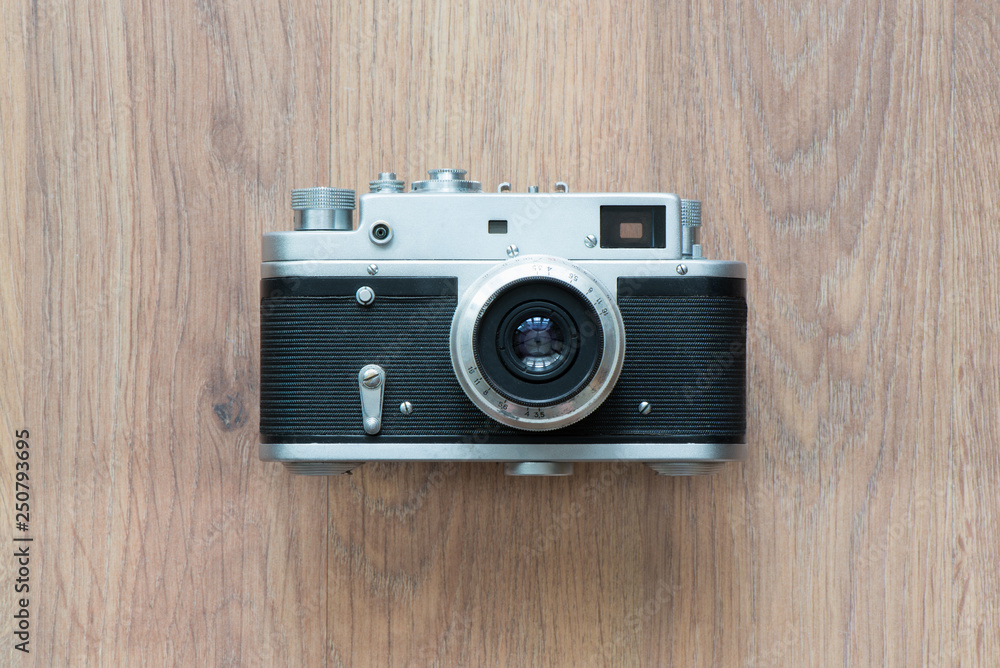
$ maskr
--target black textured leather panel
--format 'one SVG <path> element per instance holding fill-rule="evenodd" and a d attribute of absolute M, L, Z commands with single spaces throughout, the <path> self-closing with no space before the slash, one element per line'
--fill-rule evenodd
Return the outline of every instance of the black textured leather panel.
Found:
<path fill-rule="evenodd" d="M 627 336 L 625 364 L 615 390 L 596 412 L 576 424 L 554 432 L 527 432 L 499 425 L 470 403 L 453 375 L 448 348 L 449 327 L 456 305 L 455 296 L 381 296 L 369 307 L 358 306 L 353 296 L 267 296 L 261 302 L 261 431 L 264 441 L 299 440 L 332 440 L 363 435 L 357 375 L 363 365 L 377 363 L 386 370 L 382 437 L 435 437 L 447 441 L 472 437 L 534 442 L 567 437 L 585 440 L 668 440 L 700 442 L 742 442 L 745 430 L 746 398 L 746 301 L 742 297 L 712 296 L 623 297 L 618 300 Z M 412 415 L 402 415 L 398 407 L 405 400 L 415 406 Z M 648 401 L 654 409 L 646 416 L 638 412 L 639 402 Z"/>

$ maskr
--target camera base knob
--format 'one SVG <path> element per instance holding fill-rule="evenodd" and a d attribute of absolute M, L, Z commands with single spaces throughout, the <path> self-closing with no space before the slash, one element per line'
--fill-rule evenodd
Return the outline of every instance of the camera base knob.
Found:
<path fill-rule="evenodd" d="M 573 462 L 509 462 L 505 464 L 505 474 L 509 476 L 568 476 L 573 474 Z"/>

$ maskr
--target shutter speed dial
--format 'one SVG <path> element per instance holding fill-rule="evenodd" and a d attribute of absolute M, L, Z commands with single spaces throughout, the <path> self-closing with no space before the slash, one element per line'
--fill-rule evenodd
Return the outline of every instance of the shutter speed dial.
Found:
<path fill-rule="evenodd" d="M 465 179 L 467 172 L 462 169 L 433 169 L 428 171 L 430 178 L 422 181 L 414 181 L 411 185 L 412 192 L 440 192 L 471 193 L 482 192 L 481 182 Z"/>

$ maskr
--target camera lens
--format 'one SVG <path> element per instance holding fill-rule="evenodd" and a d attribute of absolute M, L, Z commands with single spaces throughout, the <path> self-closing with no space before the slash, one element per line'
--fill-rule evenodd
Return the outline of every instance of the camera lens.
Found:
<path fill-rule="evenodd" d="M 579 332 L 571 317 L 556 304 L 534 301 L 514 308 L 504 319 L 498 330 L 497 345 L 501 360 L 506 368 L 519 377 L 532 382 L 550 380 L 564 373 L 575 357 L 579 347 Z"/>
<path fill-rule="evenodd" d="M 592 414 L 612 392 L 621 371 L 625 349 L 625 330 L 614 294 L 585 268 L 561 258 L 545 255 L 525 255 L 504 262 L 487 271 L 468 286 L 455 311 L 449 337 L 451 360 L 456 377 L 469 400 L 489 417 L 505 425 L 530 431 L 553 430 L 568 426 Z"/>
<path fill-rule="evenodd" d="M 602 338 L 599 317 L 592 305 L 576 289 L 552 280 L 540 278 L 516 281 L 497 292 L 484 308 L 476 325 L 474 353 L 487 382 L 499 394 L 517 402 L 539 407 L 554 405 L 575 394 L 590 381 L 601 362 Z"/>

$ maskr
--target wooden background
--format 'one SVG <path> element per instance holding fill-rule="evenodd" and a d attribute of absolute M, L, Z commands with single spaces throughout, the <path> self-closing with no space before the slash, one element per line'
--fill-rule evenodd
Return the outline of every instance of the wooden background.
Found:
<path fill-rule="evenodd" d="M 1000 18 L 991 0 L 917 3 L 865 0 L 643 3 L 312 3 L 305 0 L 41 1 L 0 5 L 0 154 L 2 158 L 2 472 L 0 540 L 10 546 L 14 430 L 31 430 L 32 654 L 35 665 L 535 665 L 989 665 L 1000 657 Z M 671 190 L 704 200 L 708 255 L 749 263 L 749 462 L 711 478 L 663 479 L 642 466 L 582 465 L 571 479 L 507 479 L 498 465 L 383 465 L 338 479 L 299 478 L 257 460 L 259 239 L 262 232 L 290 229 L 289 187 L 321 184 L 360 188 L 376 171 L 393 168 L 409 181 L 438 166 L 464 166 L 488 185 L 569 182 L 574 190 Z M 1 557 L 2 663 L 11 655 L 13 559 Z"/>

